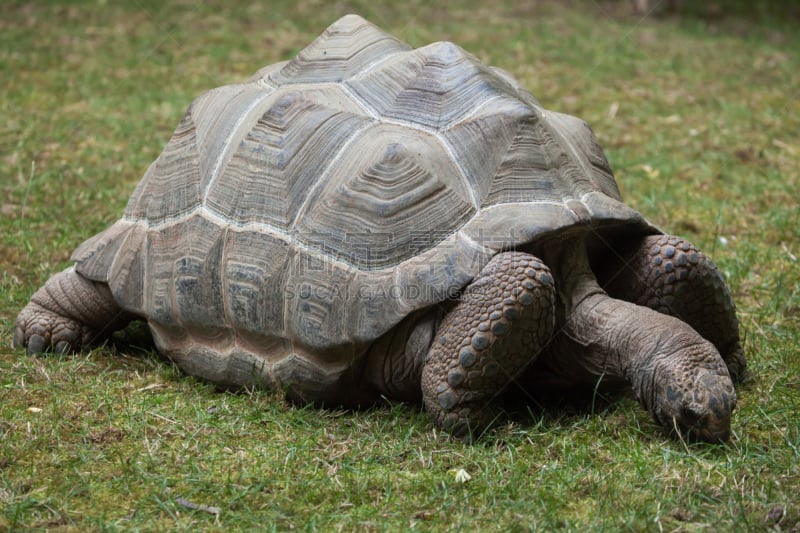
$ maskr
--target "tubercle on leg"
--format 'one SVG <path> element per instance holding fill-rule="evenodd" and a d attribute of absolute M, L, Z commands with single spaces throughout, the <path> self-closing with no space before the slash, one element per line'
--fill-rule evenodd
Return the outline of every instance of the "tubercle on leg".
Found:
<path fill-rule="evenodd" d="M 622 258 L 611 258 L 601 275 L 605 280 L 604 285 L 609 294 L 678 318 L 691 326 L 702 336 L 713 343 L 724 359 L 733 378 L 738 380 L 744 378 L 746 371 L 746 359 L 740 343 L 738 323 L 734 302 L 721 272 L 709 258 L 688 241 L 679 237 L 667 235 L 654 235 L 643 238 L 639 244 L 624 251 Z"/>
<path fill-rule="evenodd" d="M 496 257 L 466 289 L 460 301 L 442 320 L 423 368 L 422 387 L 425 405 L 440 426 L 455 436 L 469 439 L 486 427 L 495 417 L 497 410 L 494 399 L 535 357 L 551 334 L 554 323 L 554 294 L 552 278 L 546 266 L 529 254 L 507 252 Z"/>

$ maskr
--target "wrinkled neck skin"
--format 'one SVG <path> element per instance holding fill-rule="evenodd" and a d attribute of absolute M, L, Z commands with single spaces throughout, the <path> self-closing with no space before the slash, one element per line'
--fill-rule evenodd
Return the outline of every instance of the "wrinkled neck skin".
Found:
<path fill-rule="evenodd" d="M 555 272 L 559 304 L 557 311 L 560 331 L 551 353 L 546 354 L 546 364 L 562 375 L 570 371 L 583 375 L 625 380 L 656 421 L 671 432 L 677 430 L 691 437 L 711 441 L 728 440 L 730 429 L 730 418 L 736 399 L 731 378 L 717 350 L 685 323 L 676 318 L 627 302 L 611 298 L 600 288 L 590 267 L 583 241 L 576 239 L 554 247 L 545 260 Z"/>

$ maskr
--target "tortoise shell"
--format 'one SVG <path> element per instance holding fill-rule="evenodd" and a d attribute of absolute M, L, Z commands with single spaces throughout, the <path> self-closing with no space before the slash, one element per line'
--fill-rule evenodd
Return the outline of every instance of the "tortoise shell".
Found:
<path fill-rule="evenodd" d="M 613 226 L 655 231 L 638 213 L 623 204 L 605 156 L 590 128 L 580 119 L 546 110 L 510 74 L 485 65 L 453 43 L 442 42 L 415 49 L 351 14 L 337 21 L 293 60 L 263 68 L 247 82 L 214 89 L 193 101 L 168 144 L 137 186 L 120 221 L 80 246 L 73 255 L 78 272 L 91 279 L 108 283 L 120 307 L 147 319 L 159 348 L 189 370 L 202 368 L 203 377 L 220 382 L 248 381 L 247 376 L 260 373 L 277 383 L 307 380 L 320 390 L 346 372 L 371 344 L 411 314 L 456 296 L 498 251 L 536 245 L 565 231 L 584 231 Z"/>

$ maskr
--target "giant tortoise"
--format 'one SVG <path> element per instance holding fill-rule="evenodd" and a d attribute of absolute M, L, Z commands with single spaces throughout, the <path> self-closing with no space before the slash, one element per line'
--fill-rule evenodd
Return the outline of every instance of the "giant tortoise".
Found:
<path fill-rule="evenodd" d="M 244 83 L 224 86 L 203 94 L 190 105 L 169 142 L 135 189 L 121 220 L 76 248 L 72 266 L 50 278 L 17 317 L 13 342 L 31 352 L 66 352 L 93 346 L 135 318 L 146 320 L 158 350 L 187 372 L 225 387 L 263 387 L 283 390 L 291 401 L 348 406 L 368 405 L 382 398 L 423 402 L 437 424 L 455 436 L 470 438 L 497 417 L 497 396 L 510 386 L 561 390 L 580 385 L 626 385 L 666 430 L 713 442 L 727 439 L 736 398 L 734 382 L 746 369 L 733 301 L 718 268 L 702 253 L 682 238 L 667 235 L 622 201 L 610 167 L 592 130 L 580 119 L 545 109 L 511 74 L 485 65 L 453 43 L 441 42 L 415 49 L 352 14 L 338 20 L 292 60 L 265 67 Z"/>

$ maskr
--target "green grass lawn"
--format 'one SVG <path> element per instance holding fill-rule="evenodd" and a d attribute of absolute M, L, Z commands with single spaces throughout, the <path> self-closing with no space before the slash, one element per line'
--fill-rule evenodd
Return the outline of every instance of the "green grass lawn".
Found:
<path fill-rule="evenodd" d="M 337 530 L 462 530 L 587 529 L 671 531 L 800 529 L 800 268 L 800 190 L 800 34 L 796 21 L 760 15 L 705 13 L 656 19 L 630 15 L 627 2 L 456 2 L 444 9 L 439 2 L 204 1 L 4 2 L 0 19 L 0 466 L 0 530 L 212 529 Z M 472 446 L 448 440 L 416 406 L 388 405 L 357 413 L 294 407 L 270 393 L 229 394 L 185 376 L 154 353 L 137 348 L 140 337 L 134 330 L 124 343 L 71 357 L 30 357 L 10 348 L 15 315 L 47 277 L 68 265 L 72 249 L 119 217 L 136 183 L 168 139 L 189 101 L 207 89 L 244 79 L 263 65 L 290 58 L 337 17 L 354 11 L 415 46 L 446 39 L 519 77 L 545 107 L 581 116 L 590 123 L 606 148 L 625 200 L 662 228 L 687 237 L 709 253 L 726 275 L 736 302 L 753 378 L 740 389 L 731 442 L 724 446 L 688 444 L 664 436 L 640 406 L 626 397 L 592 404 L 572 403 L 516 416 Z"/>

